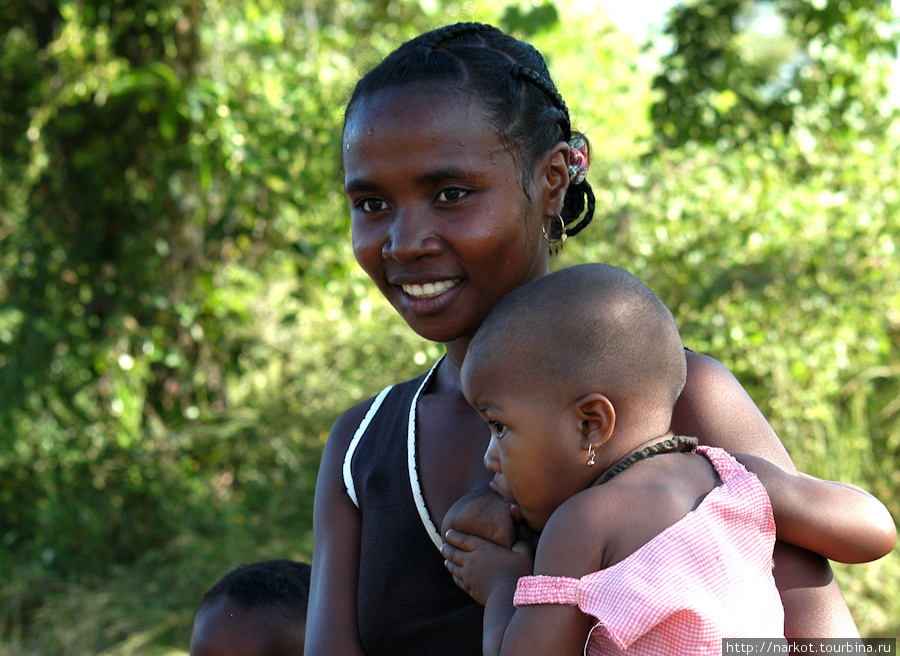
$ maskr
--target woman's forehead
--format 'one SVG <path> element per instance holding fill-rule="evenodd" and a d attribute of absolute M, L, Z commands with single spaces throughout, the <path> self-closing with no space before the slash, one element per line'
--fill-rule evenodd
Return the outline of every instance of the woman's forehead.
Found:
<path fill-rule="evenodd" d="M 376 94 L 358 101 L 345 126 L 343 145 L 344 170 L 348 180 L 359 175 L 370 176 L 372 167 L 382 167 L 392 162 L 409 173 L 414 169 L 432 170 L 456 168 L 474 171 L 508 161 L 507 144 L 502 141 L 490 121 L 482 105 L 467 95 L 414 86 Z"/>
<path fill-rule="evenodd" d="M 396 138 L 417 132 L 423 132 L 436 135 L 443 131 L 478 132 L 497 135 L 483 103 L 463 89 L 457 87 L 446 89 L 431 83 L 393 87 L 359 98 L 348 115 L 344 130 L 344 143 L 345 151 L 352 140 L 377 135 L 390 135 Z"/>

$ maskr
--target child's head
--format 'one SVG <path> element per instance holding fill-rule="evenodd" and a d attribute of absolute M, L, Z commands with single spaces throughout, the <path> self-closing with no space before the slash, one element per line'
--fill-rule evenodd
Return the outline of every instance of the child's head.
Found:
<path fill-rule="evenodd" d="M 501 492 L 514 498 L 527 522 L 538 530 L 563 501 L 592 484 L 603 470 L 647 440 L 668 433 L 672 411 L 686 379 L 686 363 L 678 330 L 670 311 L 649 288 L 627 272 L 609 265 L 587 264 L 562 269 L 512 291 L 492 310 L 471 342 L 461 371 L 464 395 L 491 425 L 492 439 L 484 460 L 497 474 L 495 481 Z M 598 466 L 587 466 L 592 453 Z"/>
<path fill-rule="evenodd" d="M 583 174 L 587 163 L 586 146 L 576 146 L 567 109 L 549 75 L 544 59 L 534 48 L 484 24 L 460 24 L 439 29 L 405 43 L 359 81 L 346 110 L 343 138 L 345 189 L 351 211 L 354 254 L 364 270 L 413 329 L 427 339 L 465 346 L 490 308 L 508 291 L 549 272 L 547 241 L 560 236 L 562 221 L 573 222 L 584 213 L 579 223 L 566 229 L 571 236 L 590 220 L 593 200 Z"/>
<path fill-rule="evenodd" d="M 190 647 L 190 656 L 302 656 L 304 649 L 306 618 L 310 581 L 310 564 L 288 560 L 271 560 L 241 566 L 228 573 L 203 596 L 194 617 Z"/>

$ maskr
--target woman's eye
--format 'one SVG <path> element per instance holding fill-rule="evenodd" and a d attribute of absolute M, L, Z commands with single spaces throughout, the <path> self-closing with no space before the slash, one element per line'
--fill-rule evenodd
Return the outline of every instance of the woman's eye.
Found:
<path fill-rule="evenodd" d="M 470 193 L 467 190 L 458 188 L 449 188 L 441 191 L 437 197 L 438 202 L 446 203 L 448 202 L 452 203 L 460 200 Z"/>
<path fill-rule="evenodd" d="M 376 213 L 385 210 L 387 206 L 385 202 L 379 199 L 371 198 L 365 198 L 355 203 L 355 207 L 366 213 Z"/>
<path fill-rule="evenodd" d="M 489 419 L 488 422 L 493 434 L 499 439 L 503 438 L 508 430 L 507 426 L 498 421 L 493 419 Z"/>

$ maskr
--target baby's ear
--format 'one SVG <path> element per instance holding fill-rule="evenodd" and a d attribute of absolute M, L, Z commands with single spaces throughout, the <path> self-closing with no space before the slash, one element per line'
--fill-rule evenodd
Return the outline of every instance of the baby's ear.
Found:
<path fill-rule="evenodd" d="M 596 448 L 600 447 L 612 436 L 615 426 L 616 414 L 613 404 L 605 395 L 598 393 L 589 393 L 578 399 L 576 403 L 576 414 L 581 430 L 582 439 L 586 449 L 589 444 Z"/>

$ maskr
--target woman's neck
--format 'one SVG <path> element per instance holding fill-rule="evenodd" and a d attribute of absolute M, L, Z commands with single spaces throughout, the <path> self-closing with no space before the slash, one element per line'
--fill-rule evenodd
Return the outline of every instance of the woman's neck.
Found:
<path fill-rule="evenodd" d="M 460 371 L 467 352 L 468 346 L 471 341 L 471 337 L 462 337 L 458 339 L 444 344 L 446 349 L 447 356 L 444 364 L 451 365 L 453 371 L 458 385 Z"/>
<path fill-rule="evenodd" d="M 435 372 L 430 388 L 431 393 L 461 393 L 460 367 L 455 360 L 448 344 L 447 355 L 440 364 Z"/>

